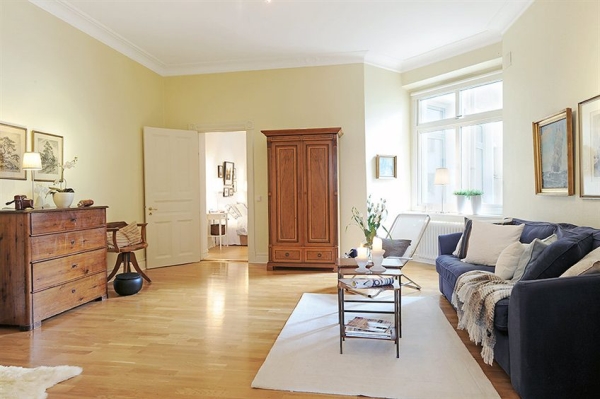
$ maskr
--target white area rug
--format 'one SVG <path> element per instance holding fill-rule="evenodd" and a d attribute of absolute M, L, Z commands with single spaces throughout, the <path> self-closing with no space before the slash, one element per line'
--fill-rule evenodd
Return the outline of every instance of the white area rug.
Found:
<path fill-rule="evenodd" d="M 400 341 L 400 358 L 395 358 L 395 346 L 393 341 L 385 341 L 358 339 L 347 339 L 343 345 L 344 355 L 339 353 L 339 331 L 336 295 L 312 294 L 305 293 L 290 317 L 252 383 L 253 388 L 346 395 L 359 395 L 390 398 L 424 399 L 441 398 L 474 399 L 499 398 L 497 392 L 461 341 L 439 308 L 438 299 L 430 297 L 402 297 L 402 337 Z M 347 304 L 346 309 L 351 306 L 365 309 L 363 304 Z M 393 315 L 374 315 L 379 318 L 389 318 Z M 353 317 L 360 314 L 351 313 L 346 317 Z M 379 305 L 370 304 L 369 308 Z"/>
<path fill-rule="evenodd" d="M 49 367 L 43 366 L 35 368 L 26 368 L 11 366 L 0 366 L 0 398 L 5 399 L 43 399 L 47 397 L 46 389 L 51 387 L 58 383 L 79 375 L 82 371 L 81 367 L 69 366 L 63 366 Z"/>

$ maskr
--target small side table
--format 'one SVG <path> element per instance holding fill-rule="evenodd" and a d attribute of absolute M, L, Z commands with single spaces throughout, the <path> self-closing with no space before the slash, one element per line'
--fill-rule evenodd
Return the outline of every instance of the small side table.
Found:
<path fill-rule="evenodd" d="M 384 272 L 372 273 L 358 273 L 355 269 L 358 267 L 354 258 L 339 258 L 337 261 L 338 279 L 338 304 L 340 335 L 340 354 L 343 354 L 343 342 L 348 338 L 392 340 L 396 346 L 396 357 L 399 358 L 399 340 L 401 336 L 401 289 L 403 285 L 400 281 L 402 274 L 401 269 L 388 268 Z M 388 314 L 394 314 L 394 320 L 393 324 L 394 330 L 391 338 L 380 338 L 347 336 L 346 332 L 345 313 Z M 394 284 L 375 288 L 355 288 L 349 286 L 339 280 L 348 276 L 358 277 L 373 276 L 379 276 L 394 277 Z M 347 309 L 345 303 L 368 303 L 391 304 L 390 310 L 381 310 Z M 389 291 L 393 291 L 393 299 L 377 299 L 368 295 L 376 290 Z M 354 292 L 357 295 L 352 295 L 350 299 L 346 295 L 346 291 Z M 357 299 L 360 297 L 364 299 Z"/>
<path fill-rule="evenodd" d="M 222 246 L 222 241 L 225 237 L 225 245 L 228 246 L 228 241 L 226 236 L 228 227 L 228 217 L 227 213 L 221 212 L 216 212 L 212 213 L 208 213 L 207 216 L 208 224 L 209 236 L 215 239 L 218 239 L 220 249 Z M 212 225 L 218 225 L 218 230 L 216 235 L 212 230 Z"/>

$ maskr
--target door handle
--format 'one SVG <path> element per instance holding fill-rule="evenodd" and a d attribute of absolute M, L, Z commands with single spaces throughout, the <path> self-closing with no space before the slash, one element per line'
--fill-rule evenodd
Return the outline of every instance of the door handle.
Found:
<path fill-rule="evenodd" d="M 150 207 L 148 208 L 149 212 L 149 215 L 152 215 L 152 211 L 156 211 L 159 209 L 157 208 Z"/>

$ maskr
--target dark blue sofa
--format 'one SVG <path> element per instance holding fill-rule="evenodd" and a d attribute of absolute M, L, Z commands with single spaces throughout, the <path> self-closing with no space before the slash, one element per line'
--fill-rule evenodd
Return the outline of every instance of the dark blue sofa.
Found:
<path fill-rule="evenodd" d="M 494 350 L 494 359 L 510 377 L 512 385 L 523 399 L 564 398 L 600 398 L 600 273 L 574 277 L 551 277 L 521 280 L 515 284 L 511 296 L 498 302 L 496 306 L 494 324 L 496 339 Z M 554 255 L 557 263 L 574 264 L 586 253 L 600 246 L 600 230 L 563 223 L 533 222 L 514 218 L 512 224 L 525 224 L 520 241 L 528 244 L 536 238 L 542 239 L 554 233 L 558 236 L 557 246 L 573 248 L 568 252 Z M 436 261 L 440 291 L 450 302 L 457 277 L 470 270 L 485 270 L 493 272 L 495 267 L 466 263 L 452 255 L 462 234 L 460 233 L 438 236 L 439 255 Z"/>

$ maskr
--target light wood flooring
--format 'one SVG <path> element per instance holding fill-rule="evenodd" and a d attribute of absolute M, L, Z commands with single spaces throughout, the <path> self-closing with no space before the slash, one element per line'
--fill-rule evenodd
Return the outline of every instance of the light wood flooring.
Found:
<path fill-rule="evenodd" d="M 142 292 L 132 296 L 118 297 L 110 285 L 108 301 L 87 304 L 45 321 L 38 330 L 23 333 L 15 328 L 0 327 L 0 364 L 30 367 L 45 365 L 75 365 L 83 367 L 83 374 L 48 389 L 49 399 L 100 398 L 315 398 L 341 398 L 332 396 L 252 389 L 250 384 L 302 293 L 336 293 L 336 275 L 332 272 L 283 270 L 267 271 L 265 266 L 240 262 L 204 261 L 200 263 L 149 270 L 153 283 L 144 285 Z M 404 272 L 423 286 L 422 291 L 403 290 L 405 296 L 423 295 L 440 297 L 440 306 L 452 324 L 456 325 L 456 314 L 449 303 L 440 296 L 437 287 L 437 275 L 432 265 L 409 263 Z M 458 334 L 503 398 L 518 398 L 505 374 L 497 365 L 487 366 L 481 360 L 480 349 L 470 342 L 464 330 Z"/>

